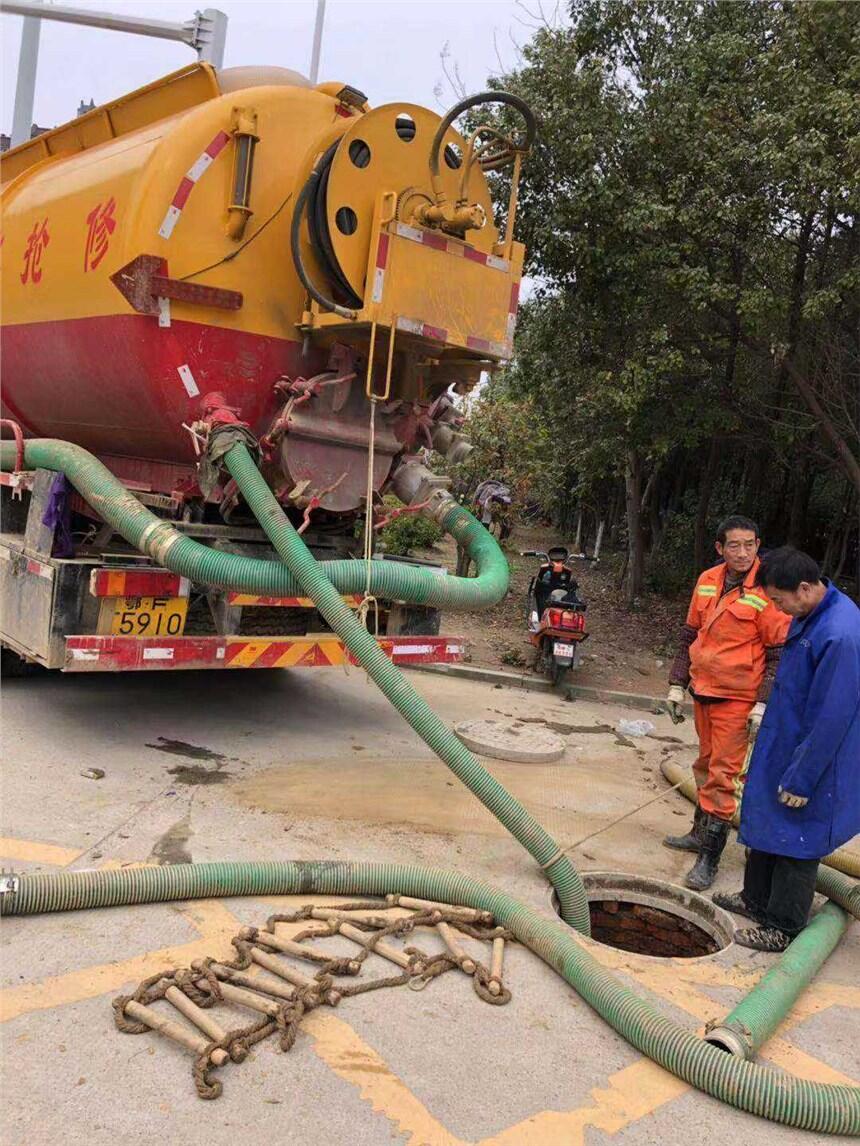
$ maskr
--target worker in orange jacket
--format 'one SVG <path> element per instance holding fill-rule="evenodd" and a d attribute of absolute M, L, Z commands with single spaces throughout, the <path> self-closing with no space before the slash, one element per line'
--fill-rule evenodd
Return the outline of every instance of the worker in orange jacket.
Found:
<path fill-rule="evenodd" d="M 663 842 L 669 847 L 699 853 L 695 864 L 684 880 L 687 887 L 703 891 L 714 882 L 733 816 L 739 809 L 749 752 L 759 728 L 791 617 L 779 611 L 756 582 L 760 541 L 756 523 L 737 514 L 720 523 L 715 546 L 724 562 L 705 571 L 697 581 L 681 635 L 680 646 L 670 672 L 667 708 L 674 722 L 679 722 L 687 688 L 693 695 L 695 725 L 699 740 L 699 755 L 693 769 L 697 787 L 697 806 L 692 828 L 685 836 L 668 836 Z"/>

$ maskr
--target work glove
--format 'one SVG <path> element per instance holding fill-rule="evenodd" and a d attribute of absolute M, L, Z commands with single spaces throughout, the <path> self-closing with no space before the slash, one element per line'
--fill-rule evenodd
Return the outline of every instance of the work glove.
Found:
<path fill-rule="evenodd" d="M 669 689 L 666 704 L 666 709 L 673 723 L 677 725 L 684 722 L 683 707 L 685 700 L 685 691 L 680 685 L 672 684 Z"/>
<path fill-rule="evenodd" d="M 762 702 L 756 702 L 749 713 L 747 721 L 747 727 L 748 739 L 750 744 L 754 743 L 757 737 L 765 711 L 766 705 Z"/>
<path fill-rule="evenodd" d="M 792 793 L 778 786 L 778 796 L 779 802 L 791 808 L 798 809 L 804 807 L 808 802 L 808 797 L 803 797 Z"/>

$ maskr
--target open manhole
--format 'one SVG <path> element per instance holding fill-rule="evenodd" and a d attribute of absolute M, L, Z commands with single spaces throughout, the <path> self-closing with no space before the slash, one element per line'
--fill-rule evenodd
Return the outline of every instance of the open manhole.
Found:
<path fill-rule="evenodd" d="M 732 917 L 705 898 L 678 886 L 634 875 L 600 872 L 586 872 L 582 876 L 589 902 L 593 941 L 644 956 L 693 958 L 711 956 L 732 943 L 734 927 Z M 553 891 L 553 907 L 558 911 L 557 899 Z"/>

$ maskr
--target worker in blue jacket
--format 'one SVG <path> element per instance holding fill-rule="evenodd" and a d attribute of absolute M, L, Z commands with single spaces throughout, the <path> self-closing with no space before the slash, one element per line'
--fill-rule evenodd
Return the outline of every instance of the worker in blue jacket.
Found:
<path fill-rule="evenodd" d="M 819 860 L 860 832 L 860 608 L 821 575 L 816 562 L 806 554 L 785 546 L 768 554 L 761 563 L 758 580 L 776 606 L 793 617 L 751 760 L 742 799 L 739 838 L 749 849 L 742 892 L 713 895 L 715 904 L 754 920 L 759 926 L 735 932 L 736 943 L 767 952 L 782 952 L 806 924 L 813 899 Z"/>

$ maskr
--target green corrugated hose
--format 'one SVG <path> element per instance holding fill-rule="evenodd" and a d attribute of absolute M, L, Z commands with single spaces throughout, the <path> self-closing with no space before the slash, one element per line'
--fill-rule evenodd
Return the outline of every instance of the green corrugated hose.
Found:
<path fill-rule="evenodd" d="M 829 1133 L 860 1135 L 860 1089 L 817 1083 L 777 1074 L 718 1049 L 671 1022 L 609 974 L 569 932 L 503 893 L 464 876 L 406 865 L 330 863 L 261 863 L 211 864 L 21 876 L 18 890 L 0 898 L 0 913 L 5 915 L 224 895 L 322 894 L 384 895 L 392 892 L 463 904 L 491 911 L 516 937 L 558 971 L 602 1017 L 631 1044 L 683 1080 L 736 1107 L 796 1128 Z M 359 625 L 289 523 L 243 446 L 232 447 L 226 464 L 282 557 L 290 562 L 300 585 L 394 703 L 450 766 L 558 880 L 567 864 L 575 879 L 564 891 L 571 914 L 579 907 L 580 879 L 564 857 L 547 851 L 556 845 L 458 743 L 457 755 L 446 739 L 452 735 L 412 691 L 366 631 Z M 140 505 L 102 468 L 102 500 L 93 502 L 93 488 L 84 491 L 58 456 L 39 450 L 27 463 L 62 470 L 114 526 Z M 177 547 L 188 540 L 166 533 L 155 518 L 136 539 L 123 535 L 172 570 Z M 827 873 L 833 891 L 856 911 L 857 889 L 831 871 Z M 774 990 L 768 1006 L 785 1003 Z M 57 443 L 75 452 L 79 467 L 85 452 Z M 207 584 L 197 572 L 186 574 Z"/>
<path fill-rule="evenodd" d="M 496 780 L 437 715 L 382 650 L 377 641 L 358 620 L 290 522 L 244 445 L 236 444 L 225 455 L 225 464 L 237 487 L 276 550 L 305 593 L 391 703 L 432 750 L 513 835 L 539 863 L 557 891 L 562 918 L 582 933 L 590 935 L 590 917 L 587 897 L 582 881 L 570 859 L 516 798 Z M 172 553 L 165 559 L 169 567 Z"/>
<path fill-rule="evenodd" d="M 849 915 L 833 902 L 828 902 L 816 914 L 805 929 L 793 940 L 778 962 L 725 1018 L 710 1028 L 706 1036 L 706 1041 L 733 1054 L 750 1060 L 772 1034 L 840 941 L 849 923 Z"/>
<path fill-rule="evenodd" d="M 209 897 L 289 895 L 383 895 L 395 892 L 490 911 L 515 937 L 552 967 L 630 1044 L 685 1082 L 737 1108 L 792 1127 L 820 1133 L 860 1135 L 860 1088 L 811 1082 L 774 1071 L 725 1053 L 668 1019 L 602 967 L 586 946 L 567 928 L 544 917 L 502 891 L 461 874 L 404 864 L 319 862 L 214 863 L 20 876 L 18 891 L 0 897 L 0 912 L 9 915 Z"/>
<path fill-rule="evenodd" d="M 157 518 L 118 482 L 108 469 L 82 448 L 55 440 L 39 439 L 25 442 L 26 465 L 62 471 L 87 501 L 127 540 L 162 565 L 198 583 L 273 595 L 307 594 L 392 703 L 428 745 L 528 851 L 545 870 L 558 895 L 562 918 L 584 934 L 591 934 L 587 896 L 575 867 L 559 846 L 516 799 L 490 775 L 414 689 L 340 598 L 343 591 L 359 591 L 367 566 L 359 561 L 318 564 L 280 507 L 244 445 L 234 445 L 225 456 L 226 463 L 246 501 L 286 564 L 220 553 L 181 535 L 172 525 Z M 454 595 L 470 596 L 470 587 L 485 577 L 479 597 L 488 592 L 494 601 L 507 585 L 507 564 L 495 541 L 469 513 L 451 501 L 451 508 L 441 514 L 442 522 L 468 550 L 479 565 L 479 577 L 455 582 Z M 438 588 L 450 579 L 416 568 L 376 562 L 373 592 L 386 598 L 437 603 L 447 595 Z M 4 468 L 14 464 L 14 446 L 4 444 L 0 457 Z M 334 579 L 343 566 L 350 566 L 350 579 Z"/>
<path fill-rule="evenodd" d="M 156 517 L 114 478 L 111 472 L 89 452 L 74 444 L 53 439 L 30 439 L 25 444 L 26 465 L 31 469 L 39 467 L 63 472 L 79 492 L 123 538 L 159 563 L 198 583 L 250 593 L 274 596 L 298 596 L 300 584 L 283 563 L 239 556 L 211 549 L 181 534 L 171 524 Z M 410 602 L 452 611 L 469 611 L 487 607 L 502 599 L 509 585 L 508 563 L 493 536 L 464 508 L 449 498 L 439 503 L 437 522 L 465 548 L 478 571 L 474 579 L 439 575 L 427 569 L 390 561 L 371 562 L 370 591 L 377 599 Z M 327 577 L 342 594 L 362 593 L 366 586 L 367 567 L 365 562 L 347 559 L 320 563 Z M 6 441 L 0 445 L 0 469 L 15 468 L 15 445 Z"/>
<path fill-rule="evenodd" d="M 680 793 L 693 803 L 697 803 L 697 790 L 693 774 L 675 762 L 667 759 L 660 764 L 662 775 L 672 784 L 679 787 Z M 855 878 L 860 878 L 860 854 L 847 848 L 840 848 L 821 859 L 821 864 Z M 739 813 L 735 813 L 731 823 L 736 829 L 739 825 Z M 830 894 L 820 887 L 820 879 L 823 872 L 819 869 L 819 890 L 823 894 Z"/>

